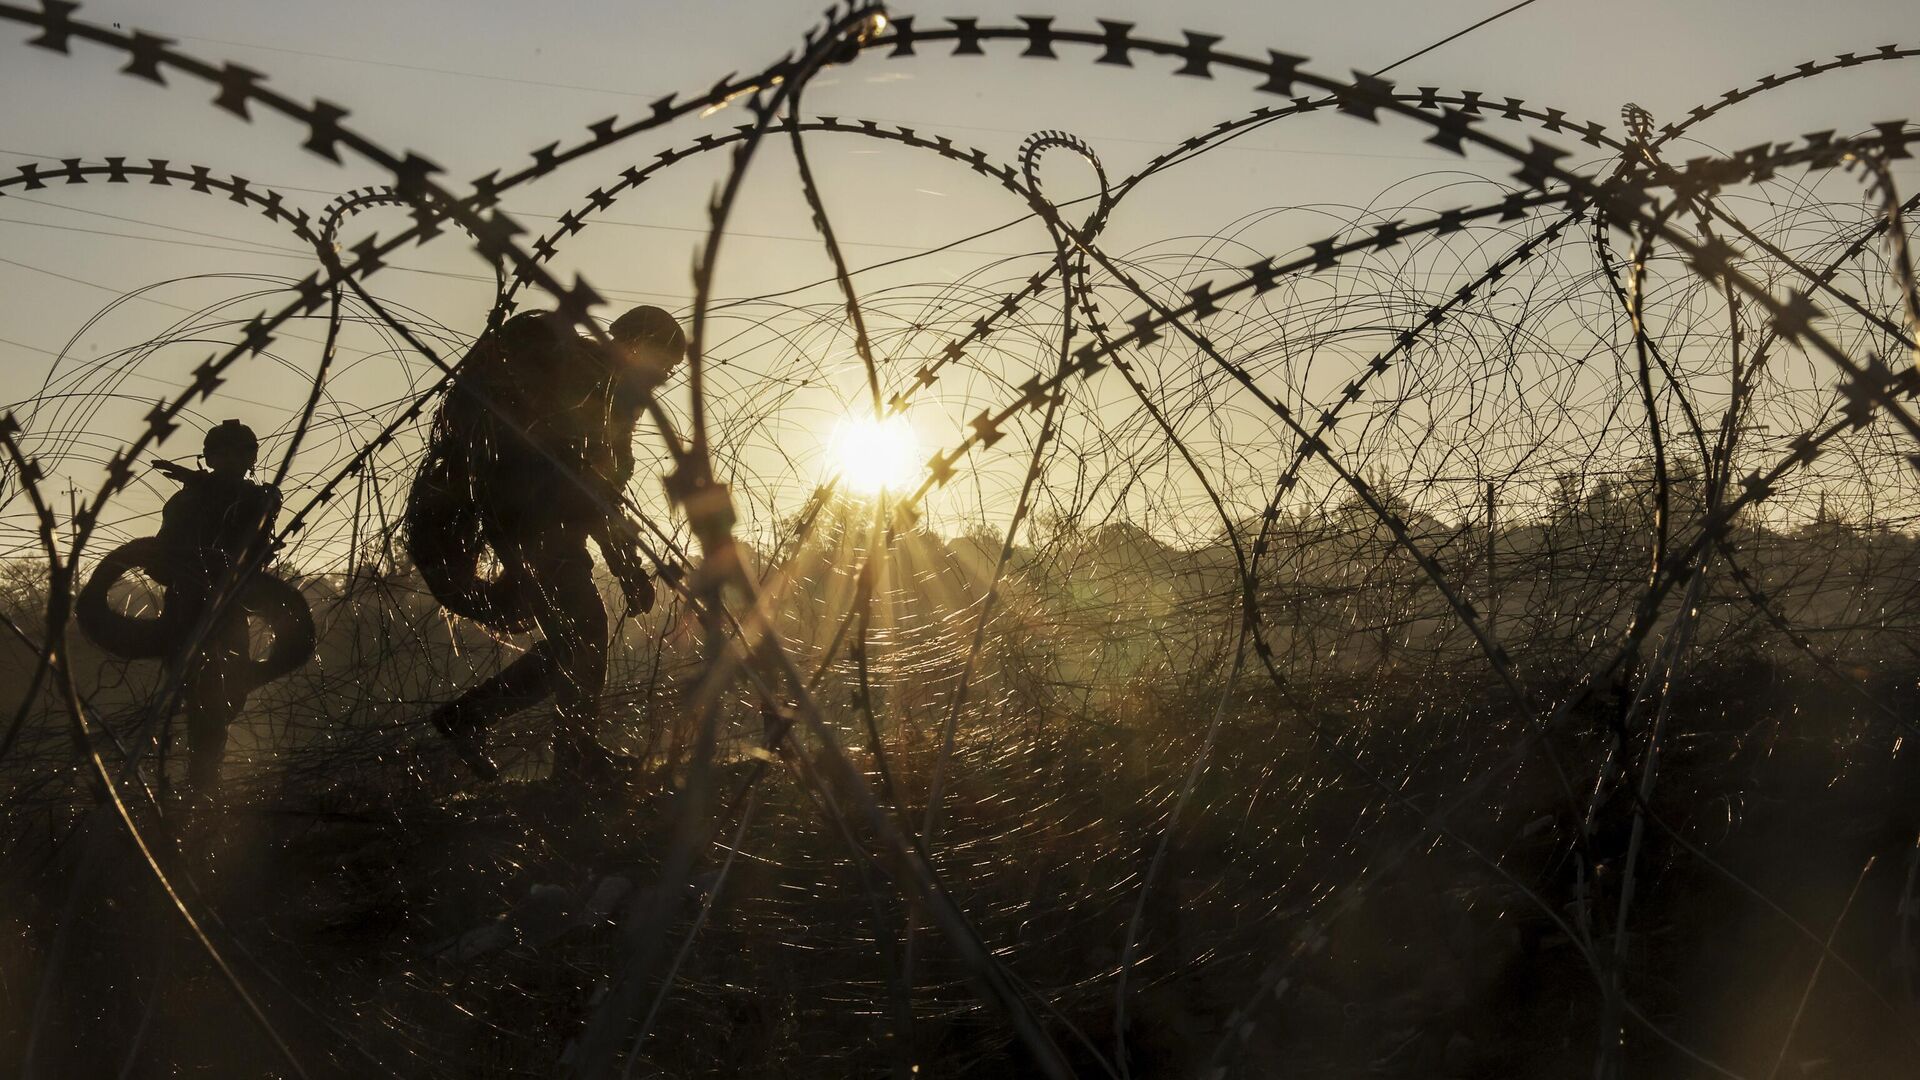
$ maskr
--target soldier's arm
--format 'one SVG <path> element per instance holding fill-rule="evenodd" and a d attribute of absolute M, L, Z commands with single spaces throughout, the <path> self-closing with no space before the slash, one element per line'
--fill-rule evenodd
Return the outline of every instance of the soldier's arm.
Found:
<path fill-rule="evenodd" d="M 617 509 L 612 513 L 600 517 L 592 529 L 592 535 L 631 608 L 640 611 L 650 611 L 656 600 L 656 592 L 651 577 L 647 572 L 639 541 L 638 525 Z"/>
<path fill-rule="evenodd" d="M 271 554 L 272 534 L 281 506 L 281 497 L 277 487 L 260 483 L 248 494 L 229 506 L 222 522 L 219 534 L 219 548 L 235 567 L 245 564 L 256 551 Z"/>
<path fill-rule="evenodd" d="M 260 485 L 263 508 L 261 516 L 260 528 L 263 533 L 270 533 L 276 525 L 278 517 L 283 505 L 283 498 L 278 488 L 270 484 Z"/>
<path fill-rule="evenodd" d="M 270 558 L 281 546 L 273 534 L 283 503 L 282 495 L 275 485 L 261 485 L 262 509 L 258 526 L 258 542 L 264 546 L 265 555 L 262 561 Z"/>

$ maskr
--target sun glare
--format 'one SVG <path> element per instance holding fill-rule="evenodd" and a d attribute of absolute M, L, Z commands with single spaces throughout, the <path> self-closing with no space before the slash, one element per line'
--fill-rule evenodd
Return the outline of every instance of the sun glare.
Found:
<path fill-rule="evenodd" d="M 843 419 L 836 427 L 830 442 L 831 458 L 840 475 L 842 486 L 857 493 L 871 495 L 900 490 L 911 481 L 918 463 L 918 439 L 905 417 L 895 415 L 880 419 L 865 417 Z"/>

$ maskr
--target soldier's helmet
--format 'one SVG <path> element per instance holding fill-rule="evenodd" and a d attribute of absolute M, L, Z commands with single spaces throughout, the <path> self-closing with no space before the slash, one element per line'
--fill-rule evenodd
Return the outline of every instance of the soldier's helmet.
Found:
<path fill-rule="evenodd" d="M 254 430 L 236 419 L 227 419 L 207 431 L 203 445 L 203 454 L 207 457 L 242 457 L 250 466 L 258 458 L 259 442 Z"/>
<path fill-rule="evenodd" d="M 611 324 L 610 333 L 613 339 L 631 353 L 651 354 L 646 358 L 670 371 L 684 359 L 687 345 L 685 334 L 676 319 L 663 309 L 653 306 L 638 306 L 624 313 Z"/>

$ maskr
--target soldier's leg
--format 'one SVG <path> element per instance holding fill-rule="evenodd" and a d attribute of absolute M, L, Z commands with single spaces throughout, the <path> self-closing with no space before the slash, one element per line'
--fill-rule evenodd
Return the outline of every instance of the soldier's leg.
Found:
<path fill-rule="evenodd" d="M 563 769 L 578 764 L 582 754 L 600 750 L 594 736 L 598 726 L 600 699 L 605 680 L 608 645 L 608 622 L 605 607 L 592 576 L 592 563 L 586 552 L 584 530 L 558 530 L 541 552 L 538 577 L 540 598 L 535 616 L 554 658 L 554 691 L 557 703 L 556 764 Z"/>
<path fill-rule="evenodd" d="M 189 681 L 184 701 L 188 741 L 188 769 L 183 791 L 191 797 L 204 797 L 217 788 L 224 758 L 228 729 L 232 716 L 225 703 L 224 681 L 215 670 L 217 665 L 203 662 Z"/>
<path fill-rule="evenodd" d="M 550 641 L 538 642 L 492 677 L 455 699 L 436 708 L 429 718 L 436 729 L 451 742 L 457 754 L 476 774 L 486 779 L 498 778 L 498 769 L 487 752 L 484 735 L 487 728 L 509 714 L 535 704 L 552 694 L 557 677 L 555 649 Z M 530 548 L 519 536 L 518 521 L 503 522 L 493 515 L 482 520 L 488 541 L 514 580 L 516 589 L 537 608 L 538 576 L 529 554 Z"/>
<path fill-rule="evenodd" d="M 191 794 L 203 797 L 212 793 L 219 785 L 231 724 L 244 704 L 246 667 L 250 662 L 245 618 L 231 617 L 208 633 L 188 679 L 185 698 L 189 759 L 186 789 Z"/>
<path fill-rule="evenodd" d="M 459 698 L 438 707 L 432 717 L 436 726 L 451 732 L 483 731 L 507 715 L 538 703 L 552 693 L 555 666 L 552 647 L 545 641 L 537 643 L 495 675 L 465 692 Z"/>

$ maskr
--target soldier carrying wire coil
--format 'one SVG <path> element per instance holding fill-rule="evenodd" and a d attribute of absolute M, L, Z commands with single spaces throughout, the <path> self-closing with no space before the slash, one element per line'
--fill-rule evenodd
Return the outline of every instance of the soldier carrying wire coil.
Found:
<path fill-rule="evenodd" d="M 588 540 L 597 544 L 633 610 L 650 611 L 656 597 L 637 545 L 637 526 L 620 511 L 620 493 L 633 473 L 632 437 L 640 412 L 685 356 L 685 336 L 671 314 L 645 305 L 620 316 L 611 326 L 612 348 L 581 338 L 560 317 L 543 311 L 518 315 L 482 337 L 458 368 L 453 387 L 435 418 L 429 448 L 409 494 L 407 517 L 409 553 L 436 599 L 447 609 L 498 632 L 537 630 L 542 639 L 496 675 L 434 711 L 431 720 L 475 774 L 491 780 L 500 773 L 486 746 L 486 731 L 499 718 L 553 696 L 557 704 L 553 767 L 556 778 L 614 780 L 632 765 L 596 738 L 608 650 L 607 614 L 592 577 Z M 482 560 L 489 557 L 499 570 L 483 578 Z"/>

